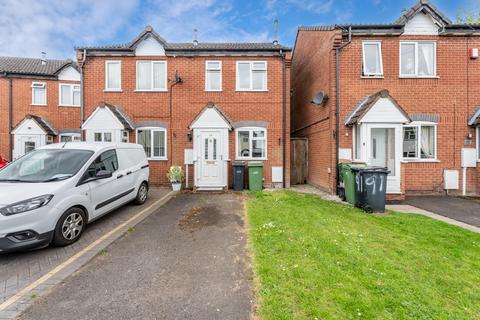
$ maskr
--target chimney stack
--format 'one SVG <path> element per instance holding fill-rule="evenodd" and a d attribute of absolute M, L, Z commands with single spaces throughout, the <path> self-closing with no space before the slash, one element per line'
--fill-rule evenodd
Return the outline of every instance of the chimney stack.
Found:
<path fill-rule="evenodd" d="M 197 46 L 198 44 L 198 40 L 197 38 L 198 34 L 198 30 L 196 29 L 194 29 L 193 32 L 193 42 L 194 46 Z"/>
<path fill-rule="evenodd" d="M 41 52 L 41 65 L 46 65 L 46 52 Z"/>
<path fill-rule="evenodd" d="M 274 45 L 278 45 L 279 41 L 278 43 L 278 18 L 275 18 L 274 23 L 274 38 L 273 43 Z"/>

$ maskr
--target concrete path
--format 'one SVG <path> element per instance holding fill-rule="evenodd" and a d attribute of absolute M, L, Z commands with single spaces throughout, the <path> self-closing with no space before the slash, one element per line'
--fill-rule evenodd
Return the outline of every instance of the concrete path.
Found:
<path fill-rule="evenodd" d="M 480 227 L 480 202 L 479 200 L 447 196 L 420 196 L 416 197 L 408 197 L 404 202 L 404 204 L 411 205 L 446 217 L 452 219 L 477 227 Z"/>
<path fill-rule="evenodd" d="M 244 228 L 244 210 L 240 196 L 232 194 L 182 194 L 175 197 L 123 237 L 112 244 L 104 254 L 98 256 L 43 299 L 39 300 L 22 315 L 20 319 L 60 319 L 67 315 L 77 320 L 86 319 L 238 319 L 249 319 L 252 306 L 252 296 L 250 286 L 251 273 L 248 266 Z"/>
<path fill-rule="evenodd" d="M 33 251 L 0 255 L 0 319 L 12 319 L 30 305 L 39 297 L 45 294 L 69 275 L 78 269 L 112 241 L 119 237 L 130 226 L 141 220 L 149 211 L 140 216 L 135 217 L 140 212 L 149 208 L 154 209 L 170 193 L 170 189 L 158 188 L 152 188 L 149 193 L 149 199 L 143 206 L 127 205 L 107 215 L 87 226 L 85 232 L 80 240 L 68 247 L 50 247 Z M 124 224 L 123 228 L 118 228 Z"/>
<path fill-rule="evenodd" d="M 409 205 L 386 205 L 386 209 L 394 211 L 403 213 L 418 214 L 422 215 L 453 225 L 469 230 L 473 232 L 480 233 L 480 228 L 475 226 L 470 225 L 438 214 Z"/>

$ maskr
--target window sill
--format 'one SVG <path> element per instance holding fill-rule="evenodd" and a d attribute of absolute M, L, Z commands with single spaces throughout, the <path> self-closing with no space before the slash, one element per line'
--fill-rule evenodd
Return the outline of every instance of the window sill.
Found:
<path fill-rule="evenodd" d="M 168 158 L 147 158 L 148 161 L 168 161 Z"/>
<path fill-rule="evenodd" d="M 244 90 L 236 89 L 236 92 L 248 92 L 255 93 L 268 92 L 268 90 Z"/>
<path fill-rule="evenodd" d="M 268 161 L 268 158 L 237 158 L 234 160 L 243 161 Z"/>
<path fill-rule="evenodd" d="M 441 161 L 437 159 L 402 159 L 401 162 L 404 163 L 440 163 Z"/>
<path fill-rule="evenodd" d="M 80 105 L 58 105 L 58 107 L 62 107 L 75 108 L 80 108 Z"/>
<path fill-rule="evenodd" d="M 123 92 L 123 90 L 121 89 L 104 89 L 103 92 Z"/>
<path fill-rule="evenodd" d="M 31 106 L 38 106 L 45 107 L 48 105 L 46 104 L 31 104 Z"/>
<path fill-rule="evenodd" d="M 440 77 L 438 76 L 404 76 L 400 75 L 399 78 L 402 79 L 440 79 Z"/>
<path fill-rule="evenodd" d="M 205 89 L 205 92 L 223 92 L 223 90 L 209 90 Z"/>
<path fill-rule="evenodd" d="M 367 76 L 363 75 L 362 74 L 361 79 L 384 79 L 384 76 L 382 75 L 377 75 Z"/>
<path fill-rule="evenodd" d="M 154 92 L 152 93 L 159 92 L 168 92 L 168 90 L 167 89 L 151 90 L 140 90 L 136 89 L 138 90 L 134 90 L 134 92 L 147 92 L 145 93 Z"/>

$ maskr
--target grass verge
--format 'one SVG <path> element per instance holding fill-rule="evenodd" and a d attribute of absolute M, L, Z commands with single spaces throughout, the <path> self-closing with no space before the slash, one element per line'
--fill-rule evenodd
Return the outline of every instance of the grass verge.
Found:
<path fill-rule="evenodd" d="M 357 209 L 337 203 L 325 201 L 316 196 L 283 191 L 251 194 L 247 202 L 249 239 L 254 259 L 254 272 L 260 283 L 258 290 L 258 316 L 263 319 L 480 319 L 480 235 L 437 221 L 422 216 L 396 213 L 385 215 L 368 215 Z"/>

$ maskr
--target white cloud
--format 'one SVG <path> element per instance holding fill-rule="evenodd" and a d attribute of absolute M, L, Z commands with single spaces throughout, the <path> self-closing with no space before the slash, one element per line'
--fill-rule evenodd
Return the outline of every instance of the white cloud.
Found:
<path fill-rule="evenodd" d="M 138 5 L 138 0 L 104 0 L 100 1 L 88 0 L 73 1 L 53 0 L 46 1 L 24 0 L 0 0 L 0 35 L 0 55 L 39 56 L 42 51 L 46 51 L 49 58 L 62 58 L 74 56 L 73 45 L 90 44 L 102 41 L 107 41 L 119 31 L 124 28 L 124 24 Z"/>

